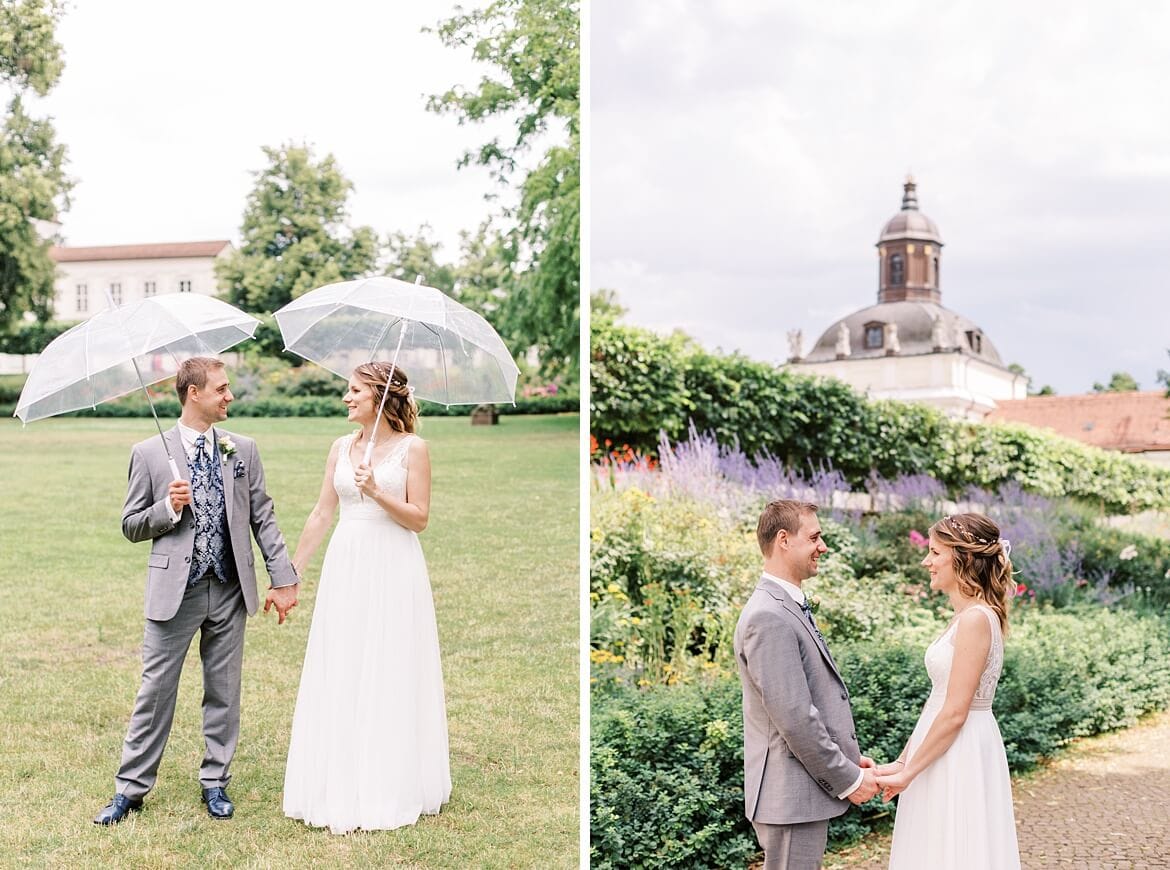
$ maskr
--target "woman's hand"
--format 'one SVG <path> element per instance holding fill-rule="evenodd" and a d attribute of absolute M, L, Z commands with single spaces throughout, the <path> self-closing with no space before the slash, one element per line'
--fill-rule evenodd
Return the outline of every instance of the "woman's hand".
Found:
<path fill-rule="evenodd" d="M 373 498 L 377 490 L 377 486 L 373 476 L 371 467 L 366 463 L 361 463 L 355 470 L 354 478 L 357 489 L 364 495 Z"/>
<path fill-rule="evenodd" d="M 904 762 L 898 759 L 897 761 L 875 766 L 875 775 L 879 777 L 892 775 L 901 772 L 904 768 Z"/>
<path fill-rule="evenodd" d="M 910 783 L 911 779 L 904 770 L 897 773 L 877 776 L 877 783 L 881 791 L 881 796 L 884 803 L 887 803 L 903 791 Z"/>

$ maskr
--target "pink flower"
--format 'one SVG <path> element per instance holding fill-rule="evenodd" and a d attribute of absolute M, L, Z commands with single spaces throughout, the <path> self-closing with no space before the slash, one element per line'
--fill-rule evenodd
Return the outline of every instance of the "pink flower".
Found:
<path fill-rule="evenodd" d="M 916 530 L 911 529 L 909 533 L 909 539 L 911 544 L 916 547 L 922 548 L 928 546 L 929 540 Z"/>

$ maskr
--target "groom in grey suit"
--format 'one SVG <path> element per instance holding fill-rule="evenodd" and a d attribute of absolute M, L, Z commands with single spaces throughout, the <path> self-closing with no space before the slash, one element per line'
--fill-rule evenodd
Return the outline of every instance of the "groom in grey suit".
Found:
<path fill-rule="evenodd" d="M 829 820 L 846 812 L 849 803 L 860 804 L 878 792 L 872 760 L 860 754 L 847 689 L 816 624 L 800 585 L 817 572 L 819 557 L 826 552 L 815 504 L 781 499 L 767 505 L 758 521 L 757 539 L 765 560 L 762 578 L 742 611 L 733 640 L 743 690 L 745 811 L 765 852 L 765 870 L 814 870 L 822 865 Z"/>
<path fill-rule="evenodd" d="M 142 680 L 125 740 L 113 798 L 94 820 L 95 824 L 112 825 L 141 808 L 143 799 L 153 786 L 172 724 L 181 669 L 193 637 L 198 632 L 203 674 L 203 726 L 205 753 L 200 770 L 203 802 L 212 818 L 229 819 L 235 810 L 225 791 L 239 732 L 242 659 L 246 618 L 259 608 L 251 534 L 259 545 L 271 583 L 264 610 L 275 604 L 280 624 L 296 602 L 298 581 L 274 515 L 255 441 L 218 428 L 233 398 L 222 361 L 196 356 L 182 363 L 175 382 L 182 409 L 178 424 L 164 434 L 167 448 L 154 436 L 132 447 L 128 487 L 122 518 L 122 532 L 131 542 L 152 541 L 146 582 Z M 168 460 L 168 449 L 179 471 L 177 480 Z"/>

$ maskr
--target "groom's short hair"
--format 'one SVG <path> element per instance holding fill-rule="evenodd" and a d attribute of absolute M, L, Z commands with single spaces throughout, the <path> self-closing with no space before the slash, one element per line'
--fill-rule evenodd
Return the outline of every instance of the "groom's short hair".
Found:
<path fill-rule="evenodd" d="M 776 535 L 783 529 L 793 536 L 799 531 L 802 516 L 815 513 L 820 509 L 814 503 L 788 499 L 781 499 L 768 503 L 761 514 L 757 527 L 757 537 L 760 550 L 765 557 L 770 557 Z"/>
<path fill-rule="evenodd" d="M 190 386 L 201 389 L 206 385 L 208 372 L 213 369 L 225 367 L 225 363 L 217 358 L 196 356 L 184 360 L 180 365 L 176 378 L 175 388 L 181 405 L 185 404 Z"/>

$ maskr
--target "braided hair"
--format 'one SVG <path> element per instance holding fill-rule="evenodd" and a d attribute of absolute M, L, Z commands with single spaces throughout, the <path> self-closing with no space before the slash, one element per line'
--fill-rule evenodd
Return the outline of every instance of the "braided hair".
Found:
<path fill-rule="evenodd" d="M 413 389 L 409 387 L 406 373 L 399 367 L 387 363 L 371 361 L 360 365 L 354 370 L 354 374 L 358 379 L 371 388 L 376 409 L 382 402 L 384 393 L 386 396 L 382 414 L 385 422 L 390 426 L 392 431 L 407 433 L 415 433 L 418 425 L 418 406 L 413 396 Z"/>
<path fill-rule="evenodd" d="M 993 609 L 998 616 L 1001 628 L 1006 633 L 1009 595 L 1013 584 L 1012 564 L 997 525 L 987 517 L 976 513 L 965 513 L 946 516 L 931 526 L 929 532 L 941 543 L 953 549 L 953 567 L 958 578 L 959 588 L 964 595 L 978 599 Z"/>

